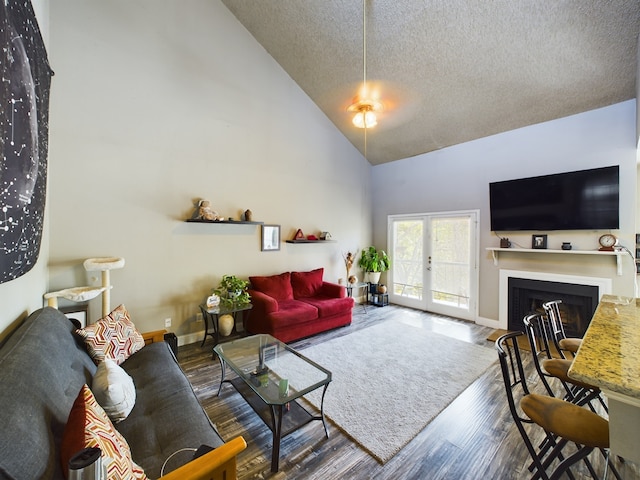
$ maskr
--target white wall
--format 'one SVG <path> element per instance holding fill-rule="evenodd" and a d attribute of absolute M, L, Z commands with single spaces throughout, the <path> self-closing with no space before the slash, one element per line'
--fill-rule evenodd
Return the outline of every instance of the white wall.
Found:
<path fill-rule="evenodd" d="M 194 320 L 199 306 L 224 273 L 246 276 L 325 267 L 325 278 L 335 282 L 344 272 L 342 252 L 370 243 L 371 227 L 369 164 L 219 1 L 195 0 L 176 2 L 109 0 L 58 0 L 51 4 L 51 59 L 55 75 L 52 88 L 50 157 L 51 259 L 50 280 L 52 289 L 97 283 L 97 275 L 86 275 L 81 265 L 85 257 L 120 256 L 126 259 L 125 269 L 112 271 L 112 307 L 124 302 L 140 330 L 163 329 L 165 317 L 173 318 L 173 331 L 183 336 L 200 331 L 202 324 Z M 260 252 L 260 227 L 187 224 L 197 198 L 209 198 L 215 210 L 227 217 L 238 217 L 240 212 L 251 208 L 255 220 L 281 225 L 283 238 L 291 238 L 298 227 L 308 234 L 329 231 L 337 243 L 318 245 L 282 244 L 279 252 Z M 99 300 L 91 302 L 90 318 L 99 318 Z"/>
<path fill-rule="evenodd" d="M 40 251 L 37 262 L 28 273 L 14 280 L 0 284 L 0 340 L 7 336 L 14 327 L 31 312 L 42 306 L 42 296 L 47 290 L 47 268 L 49 252 L 48 243 L 48 210 L 45 210 L 45 219 Z M 48 14 L 49 0 L 31 0 L 34 10 L 46 47 L 49 48 L 48 40 L 49 18 Z"/>
<path fill-rule="evenodd" d="M 476 209 L 480 209 L 480 263 L 479 316 L 491 320 L 498 319 L 498 272 L 500 268 L 565 273 L 573 273 L 579 270 L 582 275 L 610 277 L 614 279 L 614 294 L 633 295 L 634 266 L 630 257 L 625 258 L 623 277 L 616 276 L 614 261 L 609 257 L 546 255 L 504 255 L 496 268 L 486 247 L 499 247 L 499 240 L 490 231 L 488 184 L 495 181 L 619 164 L 621 180 L 620 201 L 620 229 L 616 232 L 622 243 L 633 250 L 635 246 L 636 168 L 635 127 L 635 99 L 616 105 L 508 132 L 392 163 L 373 167 L 372 175 L 375 200 L 373 236 L 376 245 L 387 245 L 387 215 L 395 214 Z M 570 241 L 576 249 L 597 249 L 600 232 L 548 232 L 549 248 L 559 248 L 563 241 Z M 515 244 L 530 249 L 532 232 L 507 234 Z"/>

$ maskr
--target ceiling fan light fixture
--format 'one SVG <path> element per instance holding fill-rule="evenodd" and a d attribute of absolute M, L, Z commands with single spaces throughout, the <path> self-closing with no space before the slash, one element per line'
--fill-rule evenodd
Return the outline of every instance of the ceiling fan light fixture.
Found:
<path fill-rule="evenodd" d="M 354 103 L 348 107 L 347 111 L 356 112 L 352 120 L 353 125 L 359 128 L 371 128 L 377 126 L 377 113 L 383 110 L 382 104 L 372 100 L 363 100 Z"/>
<path fill-rule="evenodd" d="M 377 117 L 370 105 L 361 105 L 359 109 L 355 115 L 352 120 L 353 124 L 358 128 L 371 128 L 377 126 Z"/>

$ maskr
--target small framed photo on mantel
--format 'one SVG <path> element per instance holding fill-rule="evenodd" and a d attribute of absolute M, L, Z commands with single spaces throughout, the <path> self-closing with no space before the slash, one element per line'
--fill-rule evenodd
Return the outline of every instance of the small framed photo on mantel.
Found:
<path fill-rule="evenodd" d="M 532 235 L 532 249 L 546 249 L 547 247 L 547 235 L 545 234 L 543 235 Z"/>

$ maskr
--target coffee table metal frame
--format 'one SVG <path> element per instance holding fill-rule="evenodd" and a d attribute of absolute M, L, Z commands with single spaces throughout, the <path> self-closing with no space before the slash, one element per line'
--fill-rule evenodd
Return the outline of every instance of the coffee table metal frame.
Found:
<path fill-rule="evenodd" d="M 279 468 L 280 445 L 282 438 L 299 429 L 311 421 L 318 420 L 322 422 L 326 438 L 330 438 L 323 410 L 325 394 L 332 377 L 331 372 L 304 356 L 292 348 L 269 335 L 261 334 L 219 344 L 214 347 L 214 352 L 218 357 L 221 367 L 221 379 L 218 392 L 219 397 L 224 383 L 230 383 L 253 409 L 273 433 L 273 442 L 271 472 L 277 472 Z M 270 354 L 274 356 L 280 355 L 281 359 L 288 358 L 308 369 L 316 377 L 308 381 L 304 379 L 287 379 L 282 375 L 287 375 L 287 369 L 269 362 L 264 356 Z M 321 387 L 323 388 L 320 407 L 320 415 L 313 415 L 295 400 Z M 235 378 L 227 379 L 225 374 L 227 365 L 236 374 Z M 288 392 L 282 393 L 282 380 L 289 381 Z"/>

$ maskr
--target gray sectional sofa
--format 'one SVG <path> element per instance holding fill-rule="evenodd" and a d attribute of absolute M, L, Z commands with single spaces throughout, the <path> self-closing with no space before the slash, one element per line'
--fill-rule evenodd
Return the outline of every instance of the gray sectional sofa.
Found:
<path fill-rule="evenodd" d="M 60 443 L 70 410 L 82 386 L 91 382 L 96 366 L 86 351 L 82 342 L 74 333 L 75 328 L 68 318 L 54 308 L 47 307 L 31 314 L 3 343 L 0 352 L 0 479 L 64 479 L 60 456 Z M 207 445 L 218 448 L 192 462 L 193 452 L 183 452 L 172 457 L 164 471 L 178 469 L 162 478 L 236 478 L 235 455 L 247 446 L 241 436 L 225 444 L 199 403 L 192 388 L 160 332 L 145 337 L 146 346 L 127 359 L 121 366 L 133 379 L 136 389 L 136 402 L 129 416 L 115 426 L 128 442 L 134 462 L 141 466 L 149 478 L 158 478 L 164 461 L 179 450 Z"/>

